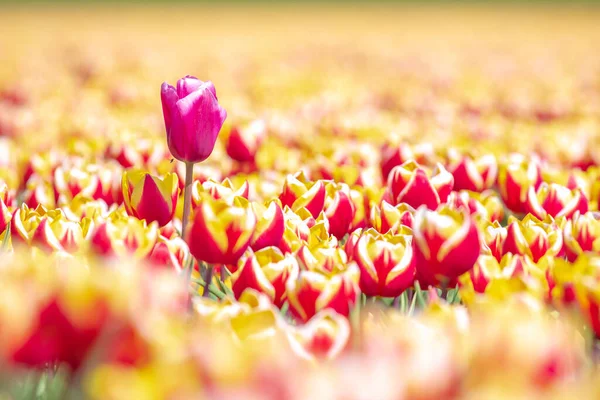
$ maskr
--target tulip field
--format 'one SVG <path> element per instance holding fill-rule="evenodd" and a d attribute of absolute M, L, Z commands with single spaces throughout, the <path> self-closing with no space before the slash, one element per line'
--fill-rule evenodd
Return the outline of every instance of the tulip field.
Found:
<path fill-rule="evenodd" d="M 75 8 L 64 5 L 0 6 L 0 399 L 68 399 L 392 400 L 600 399 L 600 27 L 600 9 L 556 5 L 504 6 L 356 4 L 352 5 L 88 5 Z"/>

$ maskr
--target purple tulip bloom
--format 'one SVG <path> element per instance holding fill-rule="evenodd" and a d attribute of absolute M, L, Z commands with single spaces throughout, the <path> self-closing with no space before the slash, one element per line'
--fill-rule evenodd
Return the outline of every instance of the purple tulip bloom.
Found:
<path fill-rule="evenodd" d="M 165 82 L 161 87 L 161 99 L 169 149 L 172 155 L 178 160 L 189 163 L 195 163 L 203 161 L 209 157 L 214 148 L 217 137 L 227 116 L 227 112 L 219 105 L 214 85 L 210 81 L 204 82 L 192 76 L 187 76 L 177 81 L 177 89 Z"/>

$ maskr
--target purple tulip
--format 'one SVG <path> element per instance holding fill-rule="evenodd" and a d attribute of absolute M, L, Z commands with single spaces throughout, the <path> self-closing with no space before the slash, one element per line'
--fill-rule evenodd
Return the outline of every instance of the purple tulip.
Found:
<path fill-rule="evenodd" d="M 187 76 L 177 81 L 177 89 L 165 82 L 161 87 L 161 98 L 169 150 L 176 159 L 188 163 L 195 163 L 203 161 L 209 157 L 213 150 L 218 135 L 227 116 L 227 112 L 219 105 L 214 85 L 210 81 L 204 82 L 192 76 Z"/>

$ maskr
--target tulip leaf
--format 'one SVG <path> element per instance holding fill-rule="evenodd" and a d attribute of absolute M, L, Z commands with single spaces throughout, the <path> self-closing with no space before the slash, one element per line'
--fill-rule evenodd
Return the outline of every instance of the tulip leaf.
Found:
<path fill-rule="evenodd" d="M 220 291 L 227 295 L 233 295 L 233 293 L 231 289 L 226 285 L 225 284 L 221 279 L 217 278 L 217 281 Z"/>
<path fill-rule="evenodd" d="M 427 306 L 427 302 L 423 294 L 423 292 L 421 289 L 419 282 L 415 282 L 415 296 L 417 299 L 421 308 L 425 308 Z"/>
<path fill-rule="evenodd" d="M 416 304 L 417 296 L 418 298 L 417 294 L 416 290 L 415 290 L 412 296 L 412 298 L 410 306 L 408 310 L 408 315 L 411 316 L 414 312 Z"/>

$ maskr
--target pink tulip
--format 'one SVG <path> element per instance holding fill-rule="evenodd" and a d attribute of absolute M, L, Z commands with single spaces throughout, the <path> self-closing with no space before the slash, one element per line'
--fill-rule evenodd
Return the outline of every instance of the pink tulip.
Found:
<path fill-rule="evenodd" d="M 218 135 L 227 116 L 227 112 L 219 105 L 214 85 L 210 81 L 203 82 L 192 76 L 187 76 L 177 81 L 177 89 L 165 82 L 161 87 L 161 97 L 169 150 L 176 159 L 188 163 L 195 163 L 203 161 L 209 157 L 213 150 Z"/>

